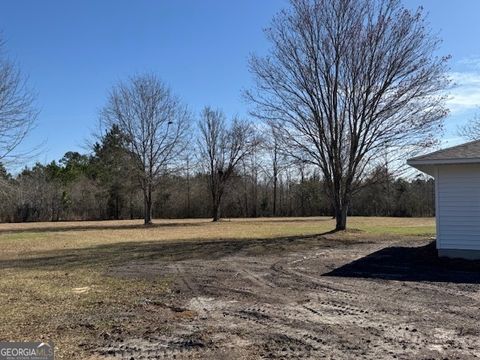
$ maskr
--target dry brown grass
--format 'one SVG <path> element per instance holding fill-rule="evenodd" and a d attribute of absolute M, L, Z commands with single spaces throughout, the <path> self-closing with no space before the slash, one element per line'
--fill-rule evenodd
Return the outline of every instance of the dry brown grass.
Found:
<path fill-rule="evenodd" d="M 309 218 L 269 218 L 224 220 L 215 224 L 207 219 L 156 220 L 154 226 L 144 227 L 141 220 L 100 221 L 8 224 L 0 224 L 0 259 L 5 258 L 12 259 L 27 256 L 35 256 L 35 252 L 59 249 L 73 249 L 122 242 L 170 241 L 185 240 L 220 239 L 251 239 L 309 235 L 320 234 L 330 231 L 334 228 L 334 222 L 331 218 L 323 217 L 313 217 Z M 350 217 L 349 222 L 349 228 L 373 235 L 386 235 L 390 234 L 407 235 L 434 235 L 434 218 L 410 218 Z"/>
<path fill-rule="evenodd" d="M 215 224 L 208 220 L 157 220 L 153 226 L 144 228 L 141 221 L 118 221 L 0 224 L 0 309 L 0 340 L 52 340 L 56 343 L 58 359 L 85 358 L 96 337 L 112 333 L 117 325 L 115 320 L 118 313 L 135 313 L 144 299 L 153 298 L 156 294 L 167 291 L 171 278 L 155 278 L 134 281 L 105 275 L 106 269 L 112 265 L 118 266 L 136 258 L 155 259 L 159 256 L 168 256 L 168 246 L 187 244 L 199 244 L 204 241 L 271 239 L 308 236 L 327 233 L 334 227 L 333 219 L 324 218 L 277 218 L 225 220 Z M 333 238 L 352 239 L 367 237 L 372 239 L 390 237 L 398 239 L 404 236 L 432 236 L 434 232 L 434 220 L 430 218 L 370 218 L 357 217 L 349 219 L 349 226 L 354 232 L 335 234 Z M 134 327 L 137 317 L 132 315 L 131 323 L 121 325 Z M 195 256 L 186 251 L 182 256 Z"/>

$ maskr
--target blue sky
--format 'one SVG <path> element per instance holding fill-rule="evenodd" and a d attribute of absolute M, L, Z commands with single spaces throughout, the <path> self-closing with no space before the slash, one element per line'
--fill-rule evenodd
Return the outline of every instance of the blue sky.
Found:
<path fill-rule="evenodd" d="M 38 102 L 41 112 L 37 126 L 23 147 L 27 148 L 44 142 L 41 153 L 36 160 L 45 162 L 60 158 L 67 150 L 85 151 L 85 143 L 98 123 L 98 112 L 105 100 L 108 89 L 118 81 L 138 72 L 151 71 L 157 73 L 197 114 L 205 104 L 223 108 L 228 115 L 246 115 L 247 107 L 241 96 L 241 90 L 247 88 L 252 81 L 246 67 L 249 53 L 264 53 L 268 45 L 262 31 L 276 12 L 288 3 L 283 0 L 162 0 L 101 0 L 64 1 L 54 0 L 2 0 L 0 4 L 0 28 L 6 41 L 9 56 L 16 60 L 24 72 L 29 75 L 30 84 L 38 93 Z M 452 112 L 446 121 L 447 131 L 444 141 L 445 146 L 460 142 L 455 133 L 457 125 L 470 119 L 480 101 L 480 42 L 476 39 L 480 1 L 474 0 L 450 1 L 424 0 L 405 0 L 405 5 L 409 7 L 423 6 L 429 14 L 431 26 L 443 39 L 441 53 L 452 55 L 451 68 L 456 85 L 452 88 L 449 102 Z"/>

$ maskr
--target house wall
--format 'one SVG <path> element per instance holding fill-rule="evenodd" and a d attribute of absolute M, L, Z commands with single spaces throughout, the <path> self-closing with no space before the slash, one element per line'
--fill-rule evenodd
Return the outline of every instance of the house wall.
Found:
<path fill-rule="evenodd" d="M 437 245 L 440 255 L 452 256 L 461 255 L 459 251 L 452 250 L 478 250 L 480 255 L 480 165 L 476 164 L 468 165 L 446 165 L 438 166 L 436 170 L 437 231 Z"/>

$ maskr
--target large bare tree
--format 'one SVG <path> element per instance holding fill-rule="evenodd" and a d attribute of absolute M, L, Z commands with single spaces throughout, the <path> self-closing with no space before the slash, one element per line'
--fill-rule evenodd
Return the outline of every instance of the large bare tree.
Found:
<path fill-rule="evenodd" d="M 239 163 L 247 156 L 251 153 L 258 141 L 255 135 L 254 127 L 248 122 L 235 118 L 227 125 L 225 115 L 220 111 L 206 107 L 202 112 L 199 124 L 200 133 L 199 142 L 199 149 L 202 160 L 208 173 L 208 181 L 212 204 L 212 213 L 213 221 L 218 221 L 220 218 L 220 207 L 228 182 L 234 174 Z"/>
<path fill-rule="evenodd" d="M 8 59 L 3 51 L 4 43 L 0 38 L 0 161 L 7 162 L 15 160 L 19 154 L 15 151 L 32 128 L 38 116 L 38 111 L 33 104 L 37 95 L 27 86 L 27 79 L 20 71 L 15 63 Z"/>
<path fill-rule="evenodd" d="M 145 74 L 131 77 L 128 82 L 121 82 L 111 90 L 107 103 L 101 113 L 102 122 L 110 128 L 115 124 L 126 136 L 130 147 L 134 165 L 144 196 L 144 223 L 149 225 L 152 221 L 152 192 L 157 185 L 160 177 L 175 168 L 181 153 L 185 148 L 191 116 L 189 112 L 176 96 L 172 94 L 171 90 L 165 85 L 153 74 Z"/>
<path fill-rule="evenodd" d="M 386 148 L 397 153 L 405 153 L 429 144 L 442 127 L 442 120 L 447 113 L 443 103 L 442 91 L 447 84 L 446 65 L 448 57 L 436 57 L 439 40 L 431 34 L 421 8 L 414 12 L 403 8 L 399 0 L 291 0 L 291 7 L 279 13 L 265 32 L 273 47 L 267 57 L 251 57 L 250 68 L 255 80 L 255 87 L 246 93 L 247 98 L 254 104 L 252 114 L 275 124 L 280 131 L 285 147 L 293 157 L 318 165 L 321 169 L 335 213 L 337 230 L 345 230 L 348 210 L 352 195 L 376 158 Z"/>

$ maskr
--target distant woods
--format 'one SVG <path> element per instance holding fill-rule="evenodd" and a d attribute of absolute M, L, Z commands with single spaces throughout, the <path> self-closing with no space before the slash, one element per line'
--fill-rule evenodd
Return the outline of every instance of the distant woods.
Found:
<path fill-rule="evenodd" d="M 12 176 L 2 167 L 0 171 L 2 182 L 9 185 L 3 189 L 0 207 L 0 220 L 9 222 L 36 221 L 123 219 L 144 218 L 144 193 L 135 169 L 132 168 L 130 148 L 124 135 L 115 124 L 99 140 L 93 147 L 91 154 L 68 152 L 58 161 L 26 168 L 16 176 Z M 223 192 L 217 215 L 225 218 L 236 217 L 333 215 L 332 207 L 319 171 L 310 165 L 291 161 L 278 154 L 275 162 L 275 147 L 256 146 L 240 160 L 223 185 Z M 421 177 L 409 179 L 395 178 L 386 167 L 379 167 L 376 173 L 365 179 L 365 186 L 353 196 L 349 211 L 349 215 L 382 216 L 434 216 L 434 180 Z M 152 218 L 183 218 L 212 216 L 212 206 L 211 171 L 190 152 L 183 159 L 182 166 L 173 173 L 163 173 L 155 180 L 158 185 L 152 190 Z M 214 173 L 215 178 L 222 175 Z"/>

